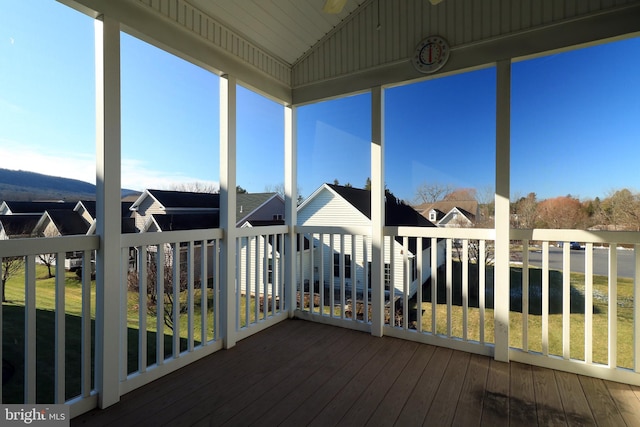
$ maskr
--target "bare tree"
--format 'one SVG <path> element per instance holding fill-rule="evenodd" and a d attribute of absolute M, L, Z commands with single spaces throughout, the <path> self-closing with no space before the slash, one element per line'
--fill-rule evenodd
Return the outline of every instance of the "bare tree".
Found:
<path fill-rule="evenodd" d="M 164 258 L 161 263 L 161 271 L 163 275 L 163 280 L 164 288 L 161 296 L 158 293 L 158 255 L 152 256 L 146 263 L 146 274 L 147 312 L 154 316 L 160 315 L 157 311 L 159 298 L 163 298 L 163 315 L 164 324 L 172 330 L 174 329 L 173 318 L 174 305 L 178 304 L 178 311 L 182 313 L 186 312 L 187 306 L 179 301 L 179 295 L 186 290 L 188 285 L 186 269 L 180 266 L 176 286 L 178 286 L 178 300 L 175 300 L 174 291 L 174 270 L 173 265 L 174 259 L 172 250 L 164 253 Z M 140 291 L 138 271 L 129 271 L 127 279 L 128 289 L 136 293 Z"/>
<path fill-rule="evenodd" d="M 51 278 L 55 276 L 52 271 L 52 267 L 56 265 L 56 254 L 52 253 L 44 253 L 38 255 L 38 259 L 41 263 L 47 267 L 48 274 L 48 278 Z M 61 236 L 54 227 L 49 226 L 45 228 L 40 237 L 56 237 Z M 61 261 L 64 262 L 64 259 Z"/>
<path fill-rule="evenodd" d="M 480 218 L 476 218 L 476 224 L 482 224 L 482 226 L 488 228 L 493 227 L 495 212 L 495 191 L 492 185 L 489 185 L 482 187 L 476 192 L 476 196 L 479 206 L 479 212 Z"/>
<path fill-rule="evenodd" d="M 6 284 L 9 279 L 23 271 L 24 259 L 23 257 L 5 257 L 1 259 L 1 266 L 2 270 L 1 274 L 2 294 L 2 302 L 7 302 L 6 297 Z"/>
<path fill-rule="evenodd" d="M 605 199 L 601 203 L 599 214 L 602 222 L 616 229 L 640 230 L 640 193 L 635 193 L 626 188 L 620 190 L 610 191 Z"/>
<path fill-rule="evenodd" d="M 276 193 L 280 195 L 284 198 L 285 194 L 285 192 L 284 183 L 278 183 L 280 184 L 270 185 L 265 185 L 264 190 L 265 192 L 272 193 Z"/>
<path fill-rule="evenodd" d="M 513 204 L 514 222 L 513 227 L 518 228 L 529 229 L 534 228 L 537 216 L 537 207 L 538 203 L 536 199 L 536 194 L 532 192 L 525 197 L 521 197 Z"/>
<path fill-rule="evenodd" d="M 265 185 L 264 190 L 265 192 L 276 193 L 280 195 L 283 199 L 285 196 L 285 190 L 284 183 L 278 183 L 280 184 L 270 185 Z M 299 205 L 304 199 L 302 195 L 301 188 L 302 187 L 297 187 L 296 191 L 297 193 L 297 204 Z"/>
<path fill-rule="evenodd" d="M 430 183 L 425 182 L 418 186 L 416 190 L 416 197 L 415 199 L 417 203 L 433 203 L 444 199 L 454 191 L 454 187 L 450 184 L 444 184 L 436 182 Z"/>
<path fill-rule="evenodd" d="M 170 190 L 179 191 L 189 192 L 204 193 L 219 193 L 219 185 L 209 182 L 195 181 L 193 182 L 181 183 L 177 183 L 170 185 Z"/>

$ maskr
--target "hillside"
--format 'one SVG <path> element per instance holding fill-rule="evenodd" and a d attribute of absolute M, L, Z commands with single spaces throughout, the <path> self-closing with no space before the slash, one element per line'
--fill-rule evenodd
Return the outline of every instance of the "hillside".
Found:
<path fill-rule="evenodd" d="M 58 200 L 73 201 L 82 199 L 85 200 L 94 200 L 96 189 L 95 185 L 83 181 L 25 171 L 18 171 L 0 168 L 0 201 L 5 200 Z M 138 193 L 131 190 L 122 190 L 123 196 Z"/>

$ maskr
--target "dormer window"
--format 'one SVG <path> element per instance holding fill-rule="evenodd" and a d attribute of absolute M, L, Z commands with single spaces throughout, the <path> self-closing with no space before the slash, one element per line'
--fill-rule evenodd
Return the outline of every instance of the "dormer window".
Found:
<path fill-rule="evenodd" d="M 432 221 L 436 221 L 436 214 L 435 210 L 431 210 L 429 214 L 429 220 Z"/>

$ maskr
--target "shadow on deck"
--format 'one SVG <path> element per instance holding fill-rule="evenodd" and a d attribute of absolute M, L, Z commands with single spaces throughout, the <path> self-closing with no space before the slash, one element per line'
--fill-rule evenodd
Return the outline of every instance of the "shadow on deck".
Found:
<path fill-rule="evenodd" d="M 640 388 L 512 362 L 508 364 L 497 362 L 490 358 L 388 337 L 377 338 L 365 333 L 299 320 L 287 320 L 240 342 L 234 348 L 215 353 L 122 397 L 119 403 L 103 410 L 94 410 L 72 420 L 71 426 L 194 425 L 259 425 L 268 426 L 337 425 L 460 426 L 553 425 L 640 425 Z"/>

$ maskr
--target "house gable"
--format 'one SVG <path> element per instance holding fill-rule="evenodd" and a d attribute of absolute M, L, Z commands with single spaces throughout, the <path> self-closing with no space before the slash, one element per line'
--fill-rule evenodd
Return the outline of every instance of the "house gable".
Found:
<path fill-rule="evenodd" d="M 414 206 L 414 209 L 430 221 L 439 226 L 444 226 L 452 221 L 452 218 L 455 214 L 464 216 L 470 223 L 470 225 L 474 224 L 479 214 L 479 206 L 477 200 L 463 200 L 454 199 L 450 200 L 444 200 L 432 203 L 427 203 Z"/>
<path fill-rule="evenodd" d="M 83 235 L 88 233 L 91 228 L 90 223 L 83 218 L 81 214 L 75 211 L 61 210 L 47 210 L 42 216 L 34 228 L 33 234 L 38 236 L 49 237 L 71 235 Z"/>
<path fill-rule="evenodd" d="M 475 216 L 469 212 L 463 209 L 457 207 L 453 207 L 439 222 L 438 225 L 442 227 L 468 227 L 474 225 Z"/>
<path fill-rule="evenodd" d="M 129 209 L 135 212 L 135 225 L 138 230 L 144 230 L 148 219 L 150 215 L 166 214 L 219 212 L 219 194 L 176 191 L 146 189 L 138 198 Z"/>
<path fill-rule="evenodd" d="M 236 216 L 237 221 L 236 226 L 241 227 L 247 222 L 251 222 L 254 225 L 281 222 L 284 220 L 285 206 L 284 201 L 280 195 L 276 193 L 246 193 L 237 195 L 236 204 L 237 205 Z"/>
<path fill-rule="evenodd" d="M 74 211 L 78 212 L 86 221 L 91 222 L 95 221 L 96 215 L 96 201 L 86 201 L 80 200 L 74 208 Z"/>
<path fill-rule="evenodd" d="M 309 197 L 298 209 L 298 225 L 322 225 L 334 223 L 338 217 L 341 225 L 371 226 L 371 198 L 370 191 L 361 189 L 330 184 L 324 184 Z M 435 225 L 429 221 L 413 208 L 396 199 L 392 194 L 386 194 L 385 210 L 386 225 L 402 226 L 434 227 Z M 319 218 L 320 222 L 308 222 L 312 215 Z"/>
<path fill-rule="evenodd" d="M 328 184 L 324 184 L 319 188 L 298 208 L 298 225 L 315 225 L 322 226 L 328 224 L 334 224 L 338 221 L 340 226 L 370 226 L 370 219 L 361 211 L 343 197 Z"/>

